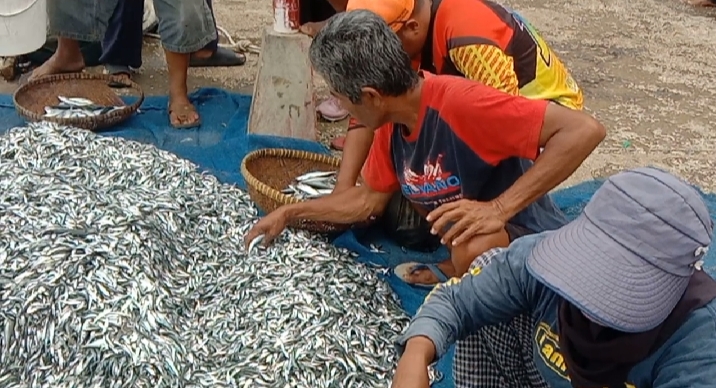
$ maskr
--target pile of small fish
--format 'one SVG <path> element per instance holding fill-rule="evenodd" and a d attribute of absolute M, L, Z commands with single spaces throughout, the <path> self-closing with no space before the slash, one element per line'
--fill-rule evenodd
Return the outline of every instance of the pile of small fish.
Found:
<path fill-rule="evenodd" d="M 336 183 L 337 171 L 313 171 L 294 178 L 296 179 L 284 189 L 282 193 L 293 196 L 300 199 L 315 199 L 332 193 Z"/>
<path fill-rule="evenodd" d="M 106 388 L 221 387 L 384 387 L 389 385 L 396 361 L 392 341 L 409 322 L 377 270 L 355 262 L 349 254 L 306 232 L 287 231 L 269 248 L 258 246 L 248 253 L 243 247 L 243 236 L 257 218 L 257 210 L 244 192 L 199 172 L 194 164 L 151 146 L 43 122 L 11 130 L 0 138 L 0 291 L 0 387 Z"/>
<path fill-rule="evenodd" d="M 93 117 L 124 109 L 127 107 L 125 106 L 101 106 L 88 99 L 76 97 L 70 97 L 58 96 L 59 104 L 54 106 L 49 106 L 45 107 L 45 112 L 44 117 L 51 118 L 72 118 Z"/>

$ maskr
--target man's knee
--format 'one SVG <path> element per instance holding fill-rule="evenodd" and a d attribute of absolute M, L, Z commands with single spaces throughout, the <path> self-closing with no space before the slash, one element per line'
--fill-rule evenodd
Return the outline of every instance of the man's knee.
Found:
<path fill-rule="evenodd" d="M 154 0 L 154 6 L 159 21 L 158 32 L 161 37 L 163 46 L 170 51 L 180 53 L 192 53 L 200 50 L 217 37 L 213 13 L 205 0 Z"/>
<path fill-rule="evenodd" d="M 109 20 L 117 5 L 118 0 L 104 0 L 100 1 L 90 0 L 49 0 L 47 3 L 47 11 L 49 22 L 48 34 L 52 36 L 67 38 L 83 41 L 100 41 L 106 31 Z M 83 10 L 83 12 L 77 12 L 77 10 Z"/>
<path fill-rule="evenodd" d="M 473 260 L 477 257 L 491 249 L 507 247 L 509 244 L 509 235 L 504 229 L 496 233 L 485 235 L 479 235 L 474 237 L 462 244 L 452 247 L 451 252 L 451 256 L 453 264 L 459 276 L 467 272 Z"/>

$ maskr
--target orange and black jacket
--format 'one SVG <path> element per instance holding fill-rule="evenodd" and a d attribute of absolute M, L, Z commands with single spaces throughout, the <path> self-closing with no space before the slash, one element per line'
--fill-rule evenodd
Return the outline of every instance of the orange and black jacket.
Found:
<path fill-rule="evenodd" d="M 582 92 L 564 65 L 533 27 L 517 13 L 489 0 L 433 0 L 429 37 L 421 56 L 421 68 L 437 74 L 459 75 L 512 94 L 519 94 L 532 99 L 551 100 L 573 109 L 583 109 Z"/>

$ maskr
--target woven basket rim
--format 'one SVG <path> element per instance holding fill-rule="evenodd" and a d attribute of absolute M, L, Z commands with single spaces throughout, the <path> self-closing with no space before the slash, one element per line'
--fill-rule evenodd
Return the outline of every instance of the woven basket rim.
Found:
<path fill-rule="evenodd" d="M 128 78 L 113 75 L 86 73 L 82 72 L 80 73 L 66 73 L 49 75 L 41 77 L 35 80 L 29 81 L 17 88 L 13 94 L 13 102 L 19 114 L 30 121 L 48 121 L 66 125 L 71 125 L 89 121 L 97 127 L 110 120 L 123 119 L 127 118 L 136 112 L 143 102 L 145 98 L 142 88 L 135 82 Z M 91 117 L 65 118 L 47 118 L 42 114 L 31 111 L 18 103 L 18 97 L 39 85 L 47 84 L 53 82 L 61 83 L 74 81 L 72 80 L 97 80 L 111 82 L 116 82 L 124 84 L 139 95 L 136 101 L 119 111 L 111 112 Z"/>
<path fill-rule="evenodd" d="M 300 199 L 284 194 L 279 190 L 271 187 L 261 181 L 248 171 L 247 163 L 253 160 L 268 157 L 280 157 L 294 159 L 299 159 L 328 164 L 338 168 L 340 165 L 340 159 L 334 156 L 299 150 L 280 148 L 266 148 L 253 151 L 246 155 L 242 161 L 241 166 L 241 172 L 248 186 L 251 187 L 260 193 L 283 205 L 300 203 L 307 201 L 304 199 Z"/>

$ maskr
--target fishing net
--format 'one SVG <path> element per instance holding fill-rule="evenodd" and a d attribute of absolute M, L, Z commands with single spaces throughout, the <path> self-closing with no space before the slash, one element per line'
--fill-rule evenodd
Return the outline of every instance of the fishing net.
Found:
<path fill-rule="evenodd" d="M 409 322 L 377 270 L 355 262 L 347 253 L 308 233 L 286 231 L 272 247 L 255 249 L 248 255 L 243 248 L 243 236 L 258 214 L 245 192 L 198 172 L 194 164 L 147 145 L 44 123 L 13 129 L 0 138 L 0 350 L 0 387 L 312 387 L 386 387 L 389 383 L 395 363 L 392 341 Z"/>

